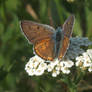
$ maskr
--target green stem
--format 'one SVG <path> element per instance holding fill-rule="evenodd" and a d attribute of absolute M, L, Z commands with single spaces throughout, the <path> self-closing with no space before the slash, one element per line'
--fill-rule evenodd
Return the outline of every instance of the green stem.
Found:
<path fill-rule="evenodd" d="M 73 88 L 70 88 L 69 91 L 72 92 L 77 92 L 77 90 Z"/>
<path fill-rule="evenodd" d="M 66 76 L 65 75 L 63 79 L 61 79 L 65 84 L 66 82 L 68 89 L 69 87 L 69 92 L 77 92 L 77 84 L 73 81 L 69 78 L 71 77 Z"/>
<path fill-rule="evenodd" d="M 71 85 L 68 85 L 69 89 L 69 92 L 77 92 L 77 85 L 75 85 L 72 81 Z"/>

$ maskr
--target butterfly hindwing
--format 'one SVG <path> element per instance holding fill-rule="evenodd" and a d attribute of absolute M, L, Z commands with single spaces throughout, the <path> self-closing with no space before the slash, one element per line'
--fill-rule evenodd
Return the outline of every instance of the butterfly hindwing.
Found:
<path fill-rule="evenodd" d="M 55 57 L 55 48 L 54 44 L 55 46 L 55 41 L 53 39 L 49 38 L 45 38 L 45 39 L 39 41 L 35 44 L 34 45 L 34 50 L 37 55 L 46 60 L 48 60 L 53 61 Z"/>
<path fill-rule="evenodd" d="M 72 14 L 65 22 L 62 29 L 64 31 L 62 32 L 63 34 L 64 35 L 62 41 L 61 39 L 62 44 L 61 42 L 61 47 L 59 52 L 58 59 L 61 60 L 64 56 L 65 55 L 69 45 L 70 39 L 72 32 L 74 21 L 74 16 Z"/>

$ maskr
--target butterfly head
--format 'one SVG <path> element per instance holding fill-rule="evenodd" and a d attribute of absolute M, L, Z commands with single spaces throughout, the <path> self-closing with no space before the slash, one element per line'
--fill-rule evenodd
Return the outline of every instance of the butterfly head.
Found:
<path fill-rule="evenodd" d="M 57 32 L 61 32 L 62 31 L 61 27 L 59 27 L 56 29 Z"/>

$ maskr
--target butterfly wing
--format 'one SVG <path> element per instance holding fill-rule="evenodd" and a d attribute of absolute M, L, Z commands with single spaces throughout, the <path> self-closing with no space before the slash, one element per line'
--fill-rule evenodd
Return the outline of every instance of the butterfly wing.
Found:
<path fill-rule="evenodd" d="M 43 39 L 47 37 L 49 37 L 53 35 L 54 33 L 55 28 L 54 30 L 54 28 L 50 26 L 37 23 L 31 21 L 27 21 L 25 20 L 26 21 L 21 21 L 21 25 L 20 23 L 22 31 L 27 38 L 29 42 L 33 44 L 37 42 L 36 41 Z"/>
<path fill-rule="evenodd" d="M 30 21 L 21 21 L 21 27 L 23 32 L 29 41 L 30 42 L 34 45 L 34 50 L 37 55 L 46 60 L 48 60 L 52 61 L 54 59 L 55 55 L 54 56 L 55 53 L 54 48 L 55 50 L 54 46 L 55 48 L 55 42 L 52 38 L 53 34 L 54 36 L 55 30 L 55 29 L 47 25 L 40 24 Z"/>
<path fill-rule="evenodd" d="M 55 57 L 55 41 L 52 39 L 48 37 L 46 38 L 42 39 L 44 40 L 40 40 L 35 44 L 34 45 L 34 50 L 37 55 L 46 60 L 48 60 L 53 61 Z"/>
<path fill-rule="evenodd" d="M 72 32 L 74 21 L 75 17 L 74 19 L 74 15 L 71 15 L 65 22 L 62 29 L 64 31 L 62 32 L 63 34 L 62 44 L 59 52 L 58 59 L 61 60 L 64 56 L 67 50 L 69 45 L 70 39 Z"/>

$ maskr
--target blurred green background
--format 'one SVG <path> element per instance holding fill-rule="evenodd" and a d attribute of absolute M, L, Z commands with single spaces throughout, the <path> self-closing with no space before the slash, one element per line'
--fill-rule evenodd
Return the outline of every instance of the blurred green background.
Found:
<path fill-rule="evenodd" d="M 32 45 L 28 44 L 27 40 L 25 38 L 21 33 L 19 21 L 24 20 L 30 20 L 41 23 L 50 25 L 53 19 L 54 25 L 56 27 L 62 25 L 67 18 L 72 14 L 74 14 L 76 19 L 75 18 L 75 23 L 74 27 L 73 36 L 88 37 L 91 41 L 92 39 L 92 0 L 0 0 L 0 92 L 43 92 L 45 89 L 46 91 L 45 92 L 66 92 L 65 89 L 65 85 L 62 83 L 56 81 L 55 82 L 56 78 L 49 77 L 44 75 L 40 77 L 29 77 L 25 71 L 25 69 L 24 71 L 25 65 L 29 59 L 29 58 L 33 56 L 32 47 Z M 91 80 L 92 75 L 85 77 L 85 80 L 90 81 L 90 79 L 92 83 L 92 78 Z M 92 92 L 92 89 L 87 89 L 89 90 L 85 90 L 82 92 Z"/>

